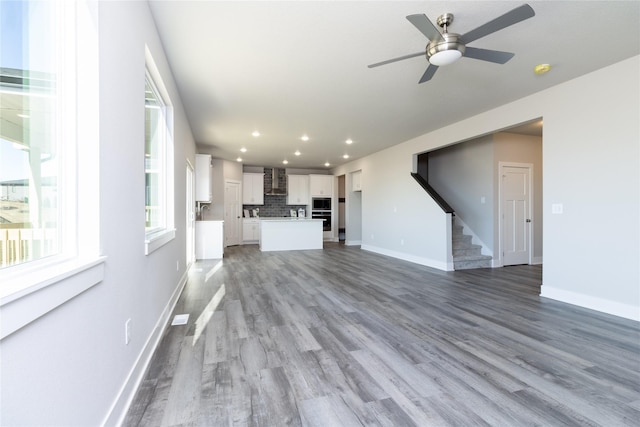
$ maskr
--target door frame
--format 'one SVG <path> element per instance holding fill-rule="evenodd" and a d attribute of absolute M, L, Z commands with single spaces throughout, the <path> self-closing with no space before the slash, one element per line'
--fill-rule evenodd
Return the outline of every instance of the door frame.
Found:
<path fill-rule="evenodd" d="M 195 260 L 195 181 L 195 170 L 189 159 L 187 159 L 186 176 L 186 268 L 188 269 Z"/>
<path fill-rule="evenodd" d="M 499 258 L 500 266 L 504 266 L 504 260 L 503 251 L 505 246 L 503 241 L 504 235 L 503 228 L 504 224 L 502 200 L 503 194 L 503 185 L 502 181 L 503 169 L 506 167 L 514 167 L 528 169 L 529 180 L 528 185 L 527 218 L 530 219 L 528 230 L 529 237 L 528 246 L 528 265 L 532 265 L 533 261 L 533 247 L 534 223 L 532 215 L 533 211 L 533 195 L 534 167 L 533 163 L 523 163 L 498 161 L 498 218 L 499 250 L 498 254 Z"/>
<path fill-rule="evenodd" d="M 239 206 L 238 211 L 236 214 L 237 220 L 236 229 L 236 233 L 238 237 L 238 241 L 237 245 L 242 244 L 242 220 L 243 198 L 242 200 L 243 190 L 242 181 L 235 180 L 231 179 L 225 179 L 224 183 L 223 192 L 225 196 L 223 215 L 223 217 L 226 221 L 226 207 L 228 202 L 226 199 L 226 188 L 227 184 L 237 184 L 239 193 Z M 224 243 L 224 247 L 230 246 L 227 241 L 226 231 L 225 231 L 223 237 Z M 227 224 L 225 220 L 224 229 L 227 230 L 227 229 L 231 227 L 231 224 Z"/>

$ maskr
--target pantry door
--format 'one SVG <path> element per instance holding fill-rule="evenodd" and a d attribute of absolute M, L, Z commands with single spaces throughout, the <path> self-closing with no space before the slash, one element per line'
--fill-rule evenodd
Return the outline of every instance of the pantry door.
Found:
<path fill-rule="evenodd" d="M 241 184 L 239 181 L 225 180 L 224 211 L 224 225 L 225 247 L 230 246 L 239 245 L 240 243 L 241 231 L 241 213 L 242 207 Z"/>

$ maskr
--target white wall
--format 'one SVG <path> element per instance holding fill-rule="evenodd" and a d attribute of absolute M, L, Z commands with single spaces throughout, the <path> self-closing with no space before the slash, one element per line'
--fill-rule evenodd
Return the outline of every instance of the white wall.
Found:
<path fill-rule="evenodd" d="M 152 347 L 162 330 L 170 305 L 186 276 L 185 194 L 187 158 L 194 164 L 195 144 L 146 2 L 99 2 L 100 158 L 100 183 L 95 183 L 95 191 L 100 193 L 100 204 L 93 207 L 92 214 L 100 218 L 100 251 L 106 257 L 104 281 L 2 340 L 2 373 L 1 378 L 2 404 L 0 425 L 70 425 L 95 426 L 106 422 L 113 425 L 126 407 Z M 174 107 L 175 127 L 175 212 L 176 238 L 150 255 L 145 257 L 144 204 L 144 114 L 145 44 L 147 44 L 162 76 Z M 131 319 L 131 343 L 124 345 L 124 327 L 126 319 Z"/>
<path fill-rule="evenodd" d="M 540 117 L 544 118 L 543 157 L 543 220 L 544 263 L 542 295 L 621 316 L 640 320 L 640 169 L 640 105 L 639 94 L 640 56 L 629 59 L 413 139 L 336 169 L 335 174 L 363 169 L 362 227 L 363 247 L 372 246 L 405 259 L 430 259 L 434 265 L 446 263 L 446 242 L 431 225 L 441 222 L 441 212 L 425 200 L 424 193 L 410 177 L 413 155 L 508 128 Z M 551 215 L 551 204 L 563 203 L 563 215 Z"/>

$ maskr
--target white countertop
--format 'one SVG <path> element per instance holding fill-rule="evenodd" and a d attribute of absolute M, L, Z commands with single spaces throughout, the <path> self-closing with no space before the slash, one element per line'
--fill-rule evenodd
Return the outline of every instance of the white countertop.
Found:
<path fill-rule="evenodd" d="M 301 218 L 297 217 L 257 217 L 262 221 L 276 221 L 280 222 L 285 221 L 297 222 L 310 221 L 323 221 L 323 219 L 312 218 L 308 217 Z"/>

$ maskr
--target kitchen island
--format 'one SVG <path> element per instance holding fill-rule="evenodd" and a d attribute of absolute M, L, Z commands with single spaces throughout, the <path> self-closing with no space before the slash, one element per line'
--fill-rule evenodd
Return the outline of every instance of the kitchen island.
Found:
<path fill-rule="evenodd" d="M 260 247 L 261 251 L 275 251 L 298 250 L 323 249 L 323 219 L 301 218 L 261 218 L 260 223 Z"/>

